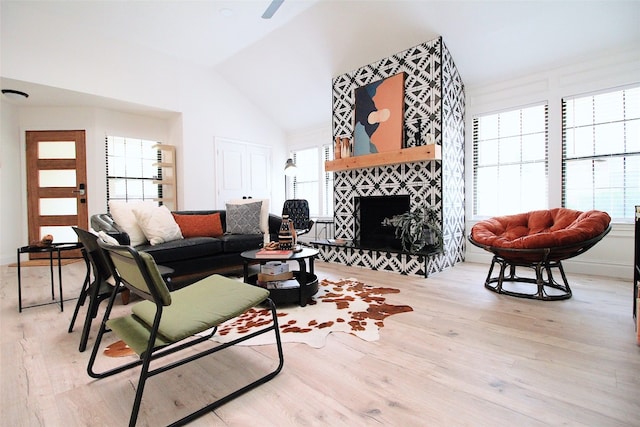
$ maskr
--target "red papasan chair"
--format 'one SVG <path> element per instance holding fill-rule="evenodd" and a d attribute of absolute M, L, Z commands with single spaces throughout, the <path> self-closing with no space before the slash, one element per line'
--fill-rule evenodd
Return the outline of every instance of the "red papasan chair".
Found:
<path fill-rule="evenodd" d="M 468 239 L 471 243 L 494 254 L 492 262 L 485 283 L 485 287 L 495 292 L 517 297 L 545 300 L 558 300 L 570 298 L 572 293 L 562 266 L 561 261 L 578 255 L 588 250 L 604 237 L 610 230 L 610 216 L 605 212 L 593 210 L 584 212 L 563 208 L 534 211 L 520 214 L 496 217 L 481 221 L 473 226 Z M 521 277 L 516 275 L 516 267 L 527 267 L 535 270 L 535 277 Z M 563 283 L 556 282 L 552 274 L 552 268 L 557 268 L 561 275 Z M 535 292 L 526 292 L 526 284 L 536 284 Z M 491 277 L 496 263 L 501 267 L 498 276 Z"/>

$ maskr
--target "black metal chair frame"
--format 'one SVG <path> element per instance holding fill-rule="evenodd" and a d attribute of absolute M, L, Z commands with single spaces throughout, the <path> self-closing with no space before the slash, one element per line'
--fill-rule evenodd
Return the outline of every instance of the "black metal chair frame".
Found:
<path fill-rule="evenodd" d="M 484 245 L 475 241 L 470 234 L 467 239 L 474 245 L 494 254 L 484 287 L 496 293 L 522 298 L 545 300 L 562 300 L 571 298 L 572 292 L 566 277 L 561 261 L 580 255 L 592 247 L 610 232 L 611 226 L 608 226 L 602 233 L 586 241 L 558 247 L 523 249 L 506 248 Z M 511 282 L 536 284 L 536 291 L 532 293 L 521 292 L 505 289 L 504 284 Z M 535 278 L 529 277 L 521 277 L 516 274 L 516 267 L 532 268 L 535 273 Z M 552 269 L 557 268 L 562 278 L 562 284 L 554 279 Z M 497 276 L 492 276 L 496 263 L 501 267 Z M 528 258 L 535 258 L 536 255 L 538 259 L 530 262 Z M 548 292 L 548 288 L 554 289 L 556 292 Z"/>
<path fill-rule="evenodd" d="M 86 348 L 90 331 L 92 320 L 97 317 L 99 304 L 111 296 L 114 286 L 108 283 L 107 280 L 111 275 L 103 252 L 97 242 L 98 236 L 87 231 L 76 227 L 72 227 L 76 233 L 80 242 L 83 244 L 82 252 L 84 260 L 87 265 L 87 274 L 76 305 L 68 330 L 69 333 L 73 332 L 74 325 L 81 306 L 89 299 L 89 305 L 84 323 L 79 346 L 79 351 L 83 352 Z M 123 292 L 126 288 L 122 287 L 118 287 L 118 292 Z M 91 281 L 91 270 L 93 273 L 93 281 Z"/>
<path fill-rule="evenodd" d="M 205 336 L 191 337 L 166 347 L 154 348 L 163 311 L 162 299 L 154 286 L 149 286 L 150 294 L 145 294 L 119 276 L 110 257 L 117 256 L 122 256 L 112 250 L 116 248 L 123 248 L 131 254 L 145 281 L 150 284 L 153 280 L 144 262 L 136 250 L 128 246 L 112 246 L 100 241 L 99 245 L 109 254 L 107 258 L 110 269 L 117 281 L 136 294 L 143 298 L 154 302 L 156 306 L 156 312 L 146 351 L 137 360 L 100 373 L 94 370 L 94 365 L 103 335 L 110 330 L 105 324 L 109 318 L 117 293 L 117 288 L 112 292 L 87 368 L 88 375 L 98 379 L 111 376 L 141 365 L 139 380 L 129 423 L 130 427 L 135 426 L 142 400 L 146 380 L 154 376 L 220 351 L 247 340 L 270 331 L 274 331 L 279 360 L 276 369 L 250 383 L 218 399 L 182 418 L 170 424 L 172 426 L 184 425 L 228 402 L 275 377 L 282 369 L 284 360 L 275 304 L 268 298 L 264 301 L 272 313 L 272 321 L 271 325 L 229 342 L 217 345 L 174 361 L 151 369 L 151 362 L 204 342 L 210 341 L 217 331 L 217 327 L 212 328 L 211 333 Z"/>

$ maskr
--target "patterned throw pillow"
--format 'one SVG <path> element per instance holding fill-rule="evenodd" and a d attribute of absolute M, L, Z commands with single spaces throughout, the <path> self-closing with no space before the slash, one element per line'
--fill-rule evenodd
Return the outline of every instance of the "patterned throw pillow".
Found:
<path fill-rule="evenodd" d="M 226 232 L 233 234 L 261 234 L 260 223 L 260 217 L 262 202 L 256 202 L 254 203 L 250 203 L 238 205 L 230 204 L 226 204 Z"/>
<path fill-rule="evenodd" d="M 262 202 L 260 218 L 260 228 L 262 232 L 268 234 L 269 232 L 269 199 L 258 199 L 248 198 L 246 199 L 233 199 L 226 202 L 227 204 L 232 205 L 238 205 L 258 202 Z"/>

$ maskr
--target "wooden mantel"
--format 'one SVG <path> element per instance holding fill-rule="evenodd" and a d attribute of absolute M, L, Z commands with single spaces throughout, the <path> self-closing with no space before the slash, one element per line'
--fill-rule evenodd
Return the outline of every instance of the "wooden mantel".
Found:
<path fill-rule="evenodd" d="M 428 160 L 441 160 L 441 145 L 430 144 L 426 145 L 373 154 L 356 156 L 325 162 L 325 172 L 364 168 Z"/>

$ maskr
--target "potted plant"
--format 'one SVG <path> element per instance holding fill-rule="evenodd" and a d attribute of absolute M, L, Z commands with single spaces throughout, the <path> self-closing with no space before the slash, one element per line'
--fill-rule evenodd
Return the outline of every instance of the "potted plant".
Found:
<path fill-rule="evenodd" d="M 401 240 L 403 250 L 407 252 L 414 253 L 421 251 L 426 247 L 441 247 L 443 240 L 439 216 L 437 210 L 431 207 L 425 207 L 406 212 L 383 220 L 382 225 L 387 226 L 391 225 L 395 227 L 395 237 Z"/>

